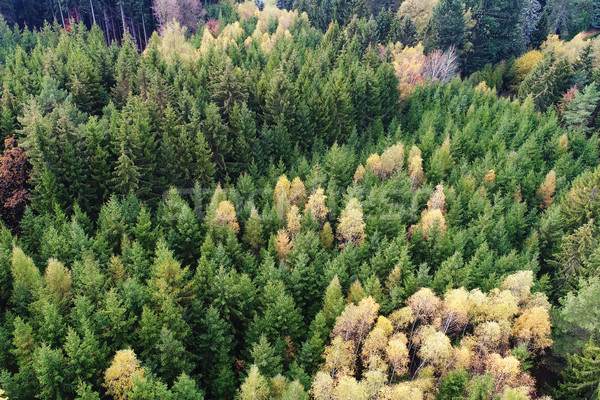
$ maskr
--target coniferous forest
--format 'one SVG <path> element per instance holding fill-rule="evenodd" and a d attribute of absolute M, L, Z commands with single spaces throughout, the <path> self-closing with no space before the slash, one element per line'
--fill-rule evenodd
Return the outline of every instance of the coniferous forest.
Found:
<path fill-rule="evenodd" d="M 0 400 L 135 400 L 388 400 L 563 400 L 600 398 L 600 38 L 600 0 L 256 0 L 243 2 L 183 0 L 0 0 Z"/>

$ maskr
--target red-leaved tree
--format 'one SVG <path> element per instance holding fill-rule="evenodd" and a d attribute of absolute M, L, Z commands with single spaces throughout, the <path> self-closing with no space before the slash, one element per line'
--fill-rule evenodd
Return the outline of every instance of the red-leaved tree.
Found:
<path fill-rule="evenodd" d="M 14 231 L 18 231 L 20 221 L 27 205 L 31 202 L 29 201 L 30 193 L 30 173 L 32 167 L 23 148 L 19 147 L 14 137 L 10 137 L 5 140 L 5 148 L 4 152 L 0 158 L 0 213 L 5 224 Z"/>

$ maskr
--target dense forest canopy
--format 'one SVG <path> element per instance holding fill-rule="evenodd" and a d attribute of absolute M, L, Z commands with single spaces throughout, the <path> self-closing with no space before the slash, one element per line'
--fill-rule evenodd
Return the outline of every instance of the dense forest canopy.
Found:
<path fill-rule="evenodd" d="M 0 11 L 0 399 L 228 399 L 255 400 L 328 399 L 598 399 L 600 383 L 600 203 L 599 128 L 600 2 L 591 0 L 403 1 L 325 0 L 214 2 L 187 0 L 125 1 L 3 1 Z"/>

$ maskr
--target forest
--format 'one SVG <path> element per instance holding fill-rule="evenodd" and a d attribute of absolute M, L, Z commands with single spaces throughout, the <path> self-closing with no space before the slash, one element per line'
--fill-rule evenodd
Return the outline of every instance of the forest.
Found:
<path fill-rule="evenodd" d="M 563 400 L 600 398 L 600 118 L 600 0 L 255 0 L 251 1 L 143 0 L 0 0 L 0 400 L 217 400 L 458 400 Z"/>

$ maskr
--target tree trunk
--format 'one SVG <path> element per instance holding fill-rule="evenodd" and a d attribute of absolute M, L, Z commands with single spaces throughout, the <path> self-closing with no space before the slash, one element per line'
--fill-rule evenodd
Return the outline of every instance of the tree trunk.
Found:
<path fill-rule="evenodd" d="M 115 41 L 118 41 L 119 39 L 117 35 L 118 33 L 117 27 L 115 24 L 115 20 L 114 15 L 111 15 L 111 18 L 110 18 L 112 26 L 113 32 L 113 36 Z"/>
<path fill-rule="evenodd" d="M 122 20 L 123 32 L 123 36 L 127 30 L 125 20 L 124 13 L 122 5 L 122 0 L 121 0 L 119 4 L 120 5 L 120 9 Z"/>
<path fill-rule="evenodd" d="M 132 18 L 130 21 L 130 27 L 128 24 L 128 29 L 133 38 L 134 42 L 138 48 L 139 49 L 138 39 L 136 33 L 134 23 Z"/>
<path fill-rule="evenodd" d="M 146 47 L 148 42 L 147 41 L 147 35 L 145 25 L 145 20 L 142 14 L 142 21 L 144 36 L 144 43 L 145 41 L 144 47 Z"/>
<path fill-rule="evenodd" d="M 106 9 L 103 10 L 105 28 L 105 32 L 108 45 L 112 42 L 110 35 L 110 27 L 107 14 Z"/>
<path fill-rule="evenodd" d="M 94 12 L 93 2 L 94 1 L 90 0 L 91 13 L 92 17 L 92 21 L 93 25 L 96 25 L 95 13 Z"/>
<path fill-rule="evenodd" d="M 143 50 L 145 46 L 143 42 L 142 41 L 141 33 L 140 31 L 140 27 L 139 23 L 136 22 L 134 25 L 137 30 L 137 36 L 138 38 L 140 51 L 142 51 Z"/>
<path fill-rule="evenodd" d="M 62 8 L 61 0 L 58 0 L 59 7 L 61 18 L 61 22 L 64 30 L 65 29 L 66 29 L 64 17 L 63 13 Z"/>
<path fill-rule="evenodd" d="M 51 10 L 53 15 L 53 19 L 56 20 L 56 16 L 54 6 L 52 1 L 50 0 L 48 0 L 49 6 Z"/>

